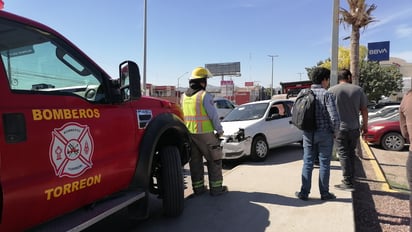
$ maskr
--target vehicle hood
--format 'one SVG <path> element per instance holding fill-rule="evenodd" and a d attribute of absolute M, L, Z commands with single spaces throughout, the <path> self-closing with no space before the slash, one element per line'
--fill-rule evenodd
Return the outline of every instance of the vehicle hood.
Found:
<path fill-rule="evenodd" d="M 383 120 L 380 120 L 372 122 L 369 124 L 368 122 L 368 127 L 378 126 L 393 127 L 391 126 L 399 127 L 399 121 L 389 121 Z"/>
<path fill-rule="evenodd" d="M 225 135 L 231 135 L 238 131 L 240 127 L 241 128 L 245 128 L 250 126 L 251 125 L 256 124 L 258 120 L 249 120 L 247 121 L 235 121 L 225 122 L 221 122 L 224 132 Z"/>

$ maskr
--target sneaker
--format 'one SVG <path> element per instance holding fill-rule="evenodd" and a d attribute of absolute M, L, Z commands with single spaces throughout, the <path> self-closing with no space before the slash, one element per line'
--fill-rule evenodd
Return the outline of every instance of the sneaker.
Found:
<path fill-rule="evenodd" d="M 343 183 L 341 184 L 335 185 L 335 188 L 342 190 L 349 191 L 353 191 L 355 190 L 353 184 L 349 184 Z"/>
<path fill-rule="evenodd" d="M 213 196 L 219 196 L 224 194 L 228 192 L 228 188 L 227 186 L 223 186 L 220 188 L 211 188 L 210 191 L 210 195 Z"/>
<path fill-rule="evenodd" d="M 306 201 L 308 200 L 308 196 L 304 194 L 303 194 L 300 192 L 295 192 L 295 196 L 301 200 Z"/>
<path fill-rule="evenodd" d="M 321 196 L 321 200 L 325 200 L 324 201 L 336 199 L 336 196 L 332 193 L 328 192 L 330 193 L 325 194 Z"/>

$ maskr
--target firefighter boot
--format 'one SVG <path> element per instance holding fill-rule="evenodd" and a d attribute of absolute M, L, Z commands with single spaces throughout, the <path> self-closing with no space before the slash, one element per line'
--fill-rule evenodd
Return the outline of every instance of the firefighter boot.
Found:
<path fill-rule="evenodd" d="M 192 183 L 193 192 L 194 193 L 190 195 L 189 198 L 191 198 L 202 195 L 204 193 L 208 190 L 206 186 L 204 185 L 204 181 L 202 180 L 198 181 L 196 181 Z"/>
<path fill-rule="evenodd" d="M 226 186 L 221 186 L 217 187 L 212 187 L 210 190 L 210 195 L 213 196 L 219 196 L 224 194 L 228 192 L 228 187 Z"/>
<path fill-rule="evenodd" d="M 203 194 L 208 190 L 206 186 L 201 186 L 203 187 L 193 188 L 193 193 L 188 196 L 189 199 L 199 196 Z"/>
<path fill-rule="evenodd" d="M 195 195 L 201 195 L 207 191 L 207 187 L 205 186 L 201 186 L 203 187 L 194 188 L 193 191 Z"/>

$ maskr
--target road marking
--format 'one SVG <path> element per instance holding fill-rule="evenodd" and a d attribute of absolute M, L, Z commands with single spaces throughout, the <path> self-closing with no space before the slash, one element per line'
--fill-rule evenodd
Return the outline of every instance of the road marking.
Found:
<path fill-rule="evenodd" d="M 366 158 L 370 161 L 375 174 L 377 178 L 377 181 L 382 182 L 381 189 L 382 191 L 391 192 L 399 192 L 397 191 L 392 189 L 388 183 L 388 182 L 375 156 L 369 147 L 364 141 L 361 137 L 360 142 L 361 140 L 361 145 L 366 154 L 367 157 L 363 157 Z"/>

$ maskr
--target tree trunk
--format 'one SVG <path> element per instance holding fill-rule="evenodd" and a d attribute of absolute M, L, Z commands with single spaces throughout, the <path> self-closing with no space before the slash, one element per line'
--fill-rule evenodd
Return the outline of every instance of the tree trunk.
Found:
<path fill-rule="evenodd" d="M 352 24 L 351 45 L 350 64 L 350 70 L 352 74 L 352 83 L 356 85 L 359 85 L 359 72 L 360 74 L 359 67 L 359 50 L 360 28 L 353 25 Z"/>

